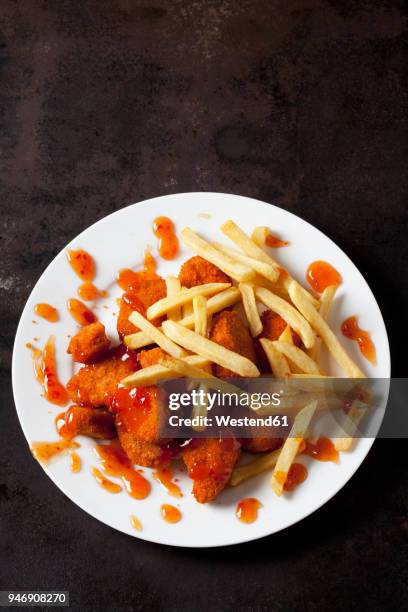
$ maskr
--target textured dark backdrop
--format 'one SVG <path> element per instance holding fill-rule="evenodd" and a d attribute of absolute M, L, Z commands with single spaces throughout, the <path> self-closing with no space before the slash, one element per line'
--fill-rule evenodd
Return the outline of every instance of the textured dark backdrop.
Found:
<path fill-rule="evenodd" d="M 387 0 L 299 1 L 246 0 L 168 1 L 2 0 L 0 7 L 1 219 L 0 319 L 1 323 L 0 568 L 1 589 L 69 589 L 76 610 L 318 610 L 403 609 L 407 604 L 407 495 L 406 442 L 377 441 L 365 464 L 347 486 L 319 512 L 284 533 L 240 547 L 208 551 L 173 549 L 134 540 L 95 521 L 63 496 L 30 457 L 15 414 L 9 380 L 12 345 L 17 322 L 27 296 L 43 269 L 65 244 L 88 225 L 128 203 L 171 192 L 203 190 L 232 192 L 276 203 L 310 221 L 334 239 L 357 264 L 373 288 L 385 317 L 392 347 L 394 376 L 406 374 L 404 330 L 408 303 L 407 260 L 407 40 L 403 2 Z"/>

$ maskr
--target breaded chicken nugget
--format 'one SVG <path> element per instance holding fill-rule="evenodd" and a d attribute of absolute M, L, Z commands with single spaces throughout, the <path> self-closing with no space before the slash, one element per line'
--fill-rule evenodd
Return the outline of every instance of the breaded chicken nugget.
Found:
<path fill-rule="evenodd" d="M 157 347 L 152 349 L 140 351 L 137 355 L 137 359 L 142 369 L 157 364 L 159 359 L 163 357 L 165 353 L 161 348 Z"/>
<path fill-rule="evenodd" d="M 110 351 L 106 358 L 94 364 L 84 366 L 71 378 L 66 387 L 70 398 L 76 404 L 92 406 L 96 408 L 106 406 L 109 398 L 115 391 L 118 384 L 122 379 L 138 369 L 138 365 L 131 351 L 126 351 L 121 347 Z"/>
<path fill-rule="evenodd" d="M 65 438 L 71 439 L 79 435 L 83 435 L 98 439 L 113 439 L 117 437 L 114 421 L 114 416 L 109 412 L 99 409 L 83 406 L 73 405 L 65 412 L 64 423 L 59 429 L 60 435 Z"/>
<path fill-rule="evenodd" d="M 160 413 L 157 398 L 157 390 L 154 385 L 142 388 L 118 388 L 110 400 L 110 409 L 115 415 L 115 423 L 121 445 L 131 461 L 136 464 L 147 467 L 153 467 L 160 463 L 163 455 L 161 446 L 158 442 Z"/>
<path fill-rule="evenodd" d="M 76 335 L 71 338 L 67 351 L 67 353 L 71 354 L 74 361 L 87 364 L 97 360 L 105 354 L 106 354 L 110 346 L 110 341 L 106 335 L 104 325 L 98 321 L 82 328 Z"/>
<path fill-rule="evenodd" d="M 145 316 L 147 308 L 163 297 L 167 294 L 165 280 L 155 273 L 143 271 L 137 272 L 130 271 L 130 279 L 126 286 L 126 290 L 121 299 L 117 325 L 118 334 L 121 338 L 131 333 L 135 333 L 140 330 L 130 322 L 128 318 L 132 311 L 136 310 Z M 153 324 L 158 325 L 162 322 L 160 318 L 152 321 Z"/>
<path fill-rule="evenodd" d="M 280 336 L 286 328 L 287 324 L 281 316 L 269 309 L 264 311 L 261 315 L 261 319 L 263 327 L 262 332 L 259 337 L 266 338 L 272 341 L 278 340 Z M 293 341 L 296 346 L 301 346 L 301 340 L 297 333 L 292 330 L 291 329 Z"/>
<path fill-rule="evenodd" d="M 253 341 L 246 326 L 236 311 L 223 311 L 214 317 L 210 332 L 210 339 L 226 348 L 239 354 L 255 362 L 255 353 Z M 221 366 L 214 364 L 214 374 L 219 377 L 238 377 L 239 375 Z"/>
<path fill-rule="evenodd" d="M 179 279 L 182 286 L 189 288 L 203 284 L 210 283 L 227 283 L 232 282 L 230 278 L 216 266 L 199 256 L 194 256 L 185 262 L 182 266 L 179 275 Z"/>
<path fill-rule="evenodd" d="M 193 440 L 183 453 L 183 459 L 188 469 L 188 474 L 193 480 L 193 493 L 196 499 L 200 503 L 206 503 L 214 500 L 217 496 L 226 486 L 231 476 L 232 471 L 240 455 L 240 445 L 238 441 L 232 438 L 222 440 L 216 439 L 199 439 Z"/>

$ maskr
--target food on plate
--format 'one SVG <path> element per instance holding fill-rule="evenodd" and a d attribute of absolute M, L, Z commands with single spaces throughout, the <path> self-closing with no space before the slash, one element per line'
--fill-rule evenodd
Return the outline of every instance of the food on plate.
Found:
<path fill-rule="evenodd" d="M 181 241 L 195 254 L 165 279 L 157 274 L 155 261 L 150 251 L 146 251 L 143 270 L 122 269 L 116 280 L 122 291 L 116 323 L 120 343 L 112 348 L 104 326 L 86 306 L 76 316 L 82 327 L 70 340 L 67 351 L 79 368 L 66 385 L 66 391 L 73 404 L 55 420 L 62 440 L 69 441 L 79 435 L 101 440 L 112 440 L 109 445 L 98 445 L 97 450 L 105 475 L 121 477 L 129 494 L 140 500 L 149 494 L 150 485 L 136 467 L 155 468 L 155 479 L 181 491 L 172 480 L 172 461 L 182 460 L 192 481 L 192 492 L 199 503 L 212 502 L 227 485 L 234 486 L 265 471 L 272 471 L 271 488 L 278 495 L 293 489 L 307 477 L 307 469 L 298 461 L 302 453 L 316 457 L 324 447 L 324 460 L 350 448 L 352 439 L 346 435 L 334 444 L 329 440 L 310 440 L 308 430 L 314 414 L 321 409 L 321 396 L 312 401 L 310 392 L 305 392 L 291 423 L 289 436 L 271 435 L 263 428 L 250 425 L 239 439 L 232 431 L 217 438 L 208 436 L 201 422 L 192 428 L 201 435 L 188 440 L 162 436 L 162 430 L 170 409 L 160 401 L 159 382 L 184 377 L 189 385 L 197 381 L 198 389 L 217 388 L 232 393 L 239 392 L 240 377 L 249 378 L 251 385 L 259 379 L 298 380 L 315 378 L 316 384 L 331 377 L 321 364 L 321 350 L 324 344 L 350 379 L 365 376 L 347 353 L 327 321 L 340 277 L 318 267 L 309 272 L 313 294 L 306 290 L 268 252 L 268 246 L 284 246 L 271 240 L 270 228 L 258 227 L 250 237 L 230 219 L 220 229 L 234 243 L 235 249 L 204 238 L 187 227 L 180 232 Z M 179 249 L 171 220 L 163 217 L 155 221 L 155 231 L 161 242 L 160 253 L 166 259 L 172 259 Z M 80 277 L 88 282 L 94 278 L 95 267 L 84 250 L 69 251 L 70 263 Z M 347 416 L 352 431 L 364 414 L 365 399 L 351 401 Z M 109 481 L 97 468 L 91 468 L 98 482 L 115 493 L 123 488 Z M 249 504 L 249 524 L 261 505 L 254 497 L 242 500 L 239 513 Z M 204 400 L 191 413 L 199 416 L 208 410 Z M 41 383 L 45 375 L 36 356 L 36 372 Z M 240 456 L 249 452 L 252 460 L 241 465 Z M 72 446 L 61 444 L 58 451 Z M 337 281 L 328 285 L 328 277 Z"/>

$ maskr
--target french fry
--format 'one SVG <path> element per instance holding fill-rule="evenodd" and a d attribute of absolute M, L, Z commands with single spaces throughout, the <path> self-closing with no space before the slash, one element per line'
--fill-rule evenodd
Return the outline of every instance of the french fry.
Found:
<path fill-rule="evenodd" d="M 156 327 L 138 312 L 134 310 L 129 317 L 129 321 L 140 329 L 150 337 L 151 343 L 155 343 L 172 356 L 179 358 L 183 357 L 185 355 L 185 351 L 179 346 L 170 340 Z"/>
<path fill-rule="evenodd" d="M 139 387 L 151 385 L 163 380 L 167 380 L 177 376 L 178 372 L 170 369 L 159 364 L 157 364 L 141 369 L 133 373 L 121 380 L 121 384 L 127 387 L 131 387 L 135 386 Z M 189 355 L 183 358 L 187 364 L 200 369 L 200 371 L 209 365 L 209 360 L 197 355 Z"/>
<path fill-rule="evenodd" d="M 273 341 L 274 347 L 281 353 L 291 362 L 304 373 L 317 375 L 320 374 L 319 369 L 316 363 L 303 351 L 299 348 L 292 344 L 286 342 L 278 341 Z"/>
<path fill-rule="evenodd" d="M 173 276 L 169 276 L 165 279 L 167 291 L 167 298 L 172 296 L 177 295 L 181 292 L 181 285 L 179 279 Z M 176 306 L 175 308 L 169 311 L 167 315 L 170 320 L 179 321 L 181 317 L 181 310 L 180 306 Z"/>
<path fill-rule="evenodd" d="M 263 304 L 278 314 L 285 320 L 287 324 L 297 332 L 301 338 L 306 348 L 311 348 L 315 341 L 315 334 L 312 328 L 304 317 L 289 303 L 275 295 L 270 291 L 261 287 L 255 287 L 255 295 Z"/>
<path fill-rule="evenodd" d="M 351 449 L 356 434 L 358 430 L 358 425 L 366 413 L 368 408 L 367 404 L 364 404 L 359 401 L 355 400 L 352 404 L 350 409 L 342 425 L 342 429 L 347 431 L 350 435 L 343 437 L 337 437 L 334 442 L 334 446 L 337 451 L 347 452 Z"/>
<path fill-rule="evenodd" d="M 284 330 L 279 337 L 279 341 L 288 343 L 293 345 L 293 339 L 291 329 L 289 325 L 287 325 Z"/>
<path fill-rule="evenodd" d="M 238 281 L 248 281 L 255 277 L 255 272 L 248 266 L 238 262 L 226 254 L 221 252 L 212 245 L 199 236 L 188 227 L 181 231 L 180 236 L 184 244 L 192 249 L 196 253 L 222 270 L 228 275 Z"/>
<path fill-rule="evenodd" d="M 290 296 L 293 302 L 302 314 L 309 322 L 314 329 L 321 338 L 336 361 L 350 378 L 365 378 L 363 373 L 349 356 L 335 335 L 325 321 L 310 302 L 306 299 L 300 290 L 300 286 L 293 280 L 289 290 Z"/>
<path fill-rule="evenodd" d="M 317 407 L 317 401 L 313 401 L 303 408 L 296 416 L 291 430 L 288 437 L 285 441 L 278 458 L 271 480 L 271 485 L 274 492 L 279 496 L 282 494 L 289 470 L 306 436 L 308 427 Z"/>
<path fill-rule="evenodd" d="M 279 268 L 273 264 L 264 262 L 241 253 L 233 249 L 231 249 L 220 243 L 214 242 L 213 245 L 221 252 L 225 253 L 233 259 L 253 269 L 258 274 L 272 282 L 276 282 L 280 276 Z"/>
<path fill-rule="evenodd" d="M 260 342 L 264 350 L 270 364 L 273 375 L 277 378 L 285 378 L 290 376 L 290 370 L 289 365 L 284 355 L 281 353 L 274 347 L 273 342 L 265 338 L 261 338 Z"/>
<path fill-rule="evenodd" d="M 168 355 L 164 355 L 158 358 L 158 363 L 164 367 L 167 368 L 181 376 L 198 379 L 205 378 L 216 378 L 211 374 L 205 370 L 197 366 L 190 363 L 185 359 L 177 359 Z"/>
<path fill-rule="evenodd" d="M 208 317 L 234 304 L 240 300 L 241 296 L 237 288 L 231 287 L 207 299 L 206 309 Z M 151 344 L 151 339 L 143 332 L 135 332 L 137 333 L 127 335 L 124 339 L 125 344 L 130 348 L 135 350 Z M 189 314 L 179 321 L 180 324 L 189 328 L 193 328 L 195 323 L 193 314 Z M 162 327 L 158 328 L 162 331 Z"/>
<path fill-rule="evenodd" d="M 258 457 L 254 460 L 246 464 L 237 467 L 233 470 L 229 484 L 231 486 L 236 486 L 249 479 L 275 467 L 277 461 L 280 454 L 280 449 L 277 449 L 269 453 Z"/>
<path fill-rule="evenodd" d="M 264 248 L 266 245 L 267 238 L 270 234 L 270 230 L 268 227 L 264 226 L 256 226 L 251 234 L 251 238 L 260 248 Z"/>
<path fill-rule="evenodd" d="M 172 340 L 178 343 L 185 348 L 206 358 L 244 377 L 256 377 L 260 374 L 258 369 L 255 364 L 248 359 L 208 339 L 203 337 L 175 322 L 171 321 L 165 321 L 162 326 L 165 334 Z"/>
<path fill-rule="evenodd" d="M 332 285 L 325 288 L 320 298 L 320 304 L 319 313 L 322 318 L 327 321 L 328 316 L 333 299 L 337 289 L 337 285 Z M 317 363 L 319 363 L 322 344 L 322 339 L 318 336 L 314 345 L 309 351 L 310 357 Z"/>
<path fill-rule="evenodd" d="M 227 220 L 221 227 L 221 231 L 229 238 L 248 256 L 252 258 L 274 266 L 275 267 L 282 270 L 277 261 L 267 253 L 255 242 L 235 223 L 231 220 Z M 285 269 L 282 278 L 282 283 L 286 291 L 289 291 L 290 282 L 293 280 L 291 276 Z M 319 302 L 306 290 L 302 288 L 305 296 L 314 304 L 318 306 Z"/>
<path fill-rule="evenodd" d="M 193 298 L 200 295 L 205 296 L 213 295 L 222 291 L 231 286 L 227 283 L 209 283 L 190 288 L 174 296 L 162 298 L 153 304 L 147 309 L 146 316 L 150 320 L 162 315 L 176 307 L 181 306 L 193 300 Z"/>
<path fill-rule="evenodd" d="M 208 336 L 207 335 L 207 299 L 203 296 L 197 296 L 193 298 L 193 310 L 195 322 L 194 327 L 196 333 L 204 337 Z"/>
<path fill-rule="evenodd" d="M 256 303 L 254 291 L 253 287 L 251 285 L 244 283 L 239 283 L 239 290 L 241 294 L 244 308 L 246 316 L 248 321 L 249 327 L 252 337 L 256 338 L 262 331 L 263 327 L 259 314 Z"/>

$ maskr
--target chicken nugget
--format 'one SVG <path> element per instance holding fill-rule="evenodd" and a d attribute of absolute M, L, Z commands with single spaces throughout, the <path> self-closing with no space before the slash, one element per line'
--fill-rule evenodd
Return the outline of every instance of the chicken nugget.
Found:
<path fill-rule="evenodd" d="M 193 480 L 193 491 L 194 496 L 199 503 L 206 503 L 214 500 L 227 484 L 231 476 L 234 467 L 238 460 L 240 453 L 240 444 L 235 438 L 227 438 L 222 440 L 218 439 L 195 439 L 183 452 L 182 457 L 188 469 L 188 474 Z"/>
<path fill-rule="evenodd" d="M 231 279 L 221 270 L 218 267 L 199 256 L 194 256 L 185 262 L 180 269 L 179 279 L 182 286 L 189 288 L 203 284 L 212 283 L 230 283 Z"/>
<path fill-rule="evenodd" d="M 159 359 L 165 356 L 165 352 L 161 348 L 157 347 L 152 349 L 140 351 L 137 356 L 138 361 L 141 367 L 144 368 L 154 365 L 158 363 Z"/>
<path fill-rule="evenodd" d="M 112 414 L 104 410 L 84 406 L 72 405 L 65 413 L 63 426 L 58 429 L 60 435 L 64 438 L 71 439 L 79 435 L 83 435 L 97 439 L 113 439 L 117 437 L 114 421 L 114 418 Z"/>
<path fill-rule="evenodd" d="M 119 313 L 117 323 L 117 330 L 120 338 L 132 333 L 135 333 L 140 330 L 128 320 L 129 315 L 135 310 L 145 316 L 147 308 L 163 297 L 167 295 L 166 285 L 164 279 L 154 273 L 144 271 L 136 272 L 129 271 L 130 278 L 125 285 L 121 285 L 127 289 L 121 299 Z M 159 325 L 163 319 L 159 318 L 152 321 L 153 324 Z"/>
<path fill-rule="evenodd" d="M 214 317 L 210 332 L 210 339 L 218 344 L 247 358 L 255 363 L 255 353 L 254 344 L 247 328 L 237 312 L 224 310 Z M 214 374 L 219 377 L 238 377 L 239 375 L 215 363 L 214 368 Z"/>
<path fill-rule="evenodd" d="M 103 324 L 99 322 L 95 322 L 82 328 L 76 335 L 71 338 L 67 351 L 68 354 L 71 354 L 74 361 L 87 364 L 96 361 L 109 351 L 110 341 L 105 332 L 105 328 Z"/>
<path fill-rule="evenodd" d="M 108 405 L 109 397 L 114 393 L 119 382 L 124 378 L 138 369 L 138 365 L 136 360 L 135 355 L 132 351 L 125 351 L 122 347 L 110 351 L 106 357 L 97 363 L 83 366 L 69 381 L 66 388 L 70 398 L 75 404 L 92 406 L 96 408 Z"/>

